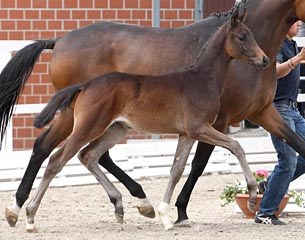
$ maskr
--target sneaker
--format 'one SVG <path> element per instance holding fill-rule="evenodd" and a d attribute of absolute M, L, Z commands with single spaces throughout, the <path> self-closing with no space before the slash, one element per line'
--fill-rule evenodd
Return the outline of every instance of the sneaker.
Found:
<path fill-rule="evenodd" d="M 256 214 L 255 219 L 255 223 L 267 224 L 278 225 L 286 225 L 286 223 L 280 220 L 274 215 L 268 215 L 260 214 Z"/>
<path fill-rule="evenodd" d="M 263 180 L 259 182 L 258 185 L 258 189 L 260 194 L 263 194 L 265 191 L 267 187 L 267 181 Z"/>

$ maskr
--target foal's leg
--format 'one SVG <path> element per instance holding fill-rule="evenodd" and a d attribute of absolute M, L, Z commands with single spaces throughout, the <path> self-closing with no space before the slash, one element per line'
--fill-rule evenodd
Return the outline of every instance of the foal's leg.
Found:
<path fill-rule="evenodd" d="M 177 199 L 175 206 L 177 207 L 178 217 L 175 223 L 176 226 L 190 226 L 190 222 L 188 220 L 187 211 L 186 211 L 189 200 L 192 192 L 194 188 L 197 181 L 202 174 L 214 149 L 216 146 L 199 141 L 196 150 L 195 155 L 192 161 L 190 173 Z M 216 122 L 213 126 L 218 130 L 222 131 L 225 129 L 224 124 L 219 125 Z"/>
<path fill-rule="evenodd" d="M 33 184 L 37 174 L 43 162 L 49 155 L 56 146 L 69 135 L 72 129 L 73 123 L 73 117 L 71 109 L 66 109 L 66 110 L 61 112 L 61 113 L 56 119 L 53 125 L 36 139 L 33 150 L 30 160 L 20 184 L 15 195 L 16 199 L 15 203 L 11 206 L 6 208 L 6 218 L 10 226 L 15 226 L 16 222 L 17 222 L 20 210 L 27 199 L 30 193 Z"/>
<path fill-rule="evenodd" d="M 102 136 L 95 140 L 86 147 L 79 153 L 78 157 L 82 163 L 97 179 L 107 192 L 111 202 L 115 205 L 115 214 L 118 222 L 123 223 L 123 214 L 122 197 L 120 193 L 101 170 L 98 165 L 97 162 L 98 157 L 100 156 L 116 144 L 123 138 L 127 135 L 128 128 L 120 123 L 115 123 L 107 129 L 107 130 Z M 137 207 L 140 213 L 144 212 L 146 216 L 154 217 L 155 215 L 154 209 L 149 201 L 145 198 L 140 201 Z"/>
<path fill-rule="evenodd" d="M 34 218 L 43 197 L 51 181 L 61 170 L 68 160 L 72 158 L 82 146 L 84 146 L 88 141 L 77 139 L 70 136 L 65 144 L 55 153 L 50 157 L 48 164 L 42 179 L 36 192 L 31 199 L 29 203 L 26 208 L 27 221 L 26 226 L 26 230 L 29 232 L 35 232 L 36 228 L 34 225 Z"/>
<path fill-rule="evenodd" d="M 174 226 L 173 225 L 170 220 L 168 214 L 169 205 L 174 189 L 176 185 L 180 179 L 183 173 L 187 159 L 189 155 L 191 149 L 195 141 L 191 139 L 184 135 L 179 135 L 179 139 L 172 168 L 171 167 L 170 179 L 165 193 L 163 199 L 158 208 L 158 212 L 166 230 L 171 228 Z"/>
<path fill-rule="evenodd" d="M 191 166 L 191 170 L 189 175 L 180 193 L 177 198 L 175 205 L 177 207 L 178 217 L 176 221 L 174 225 L 183 227 L 190 226 L 190 222 L 188 220 L 187 211 L 186 211 L 189 200 L 192 192 L 197 181 L 202 174 L 208 162 L 210 156 L 215 146 L 202 142 L 198 142 L 197 147 L 194 158 L 193 158 Z"/>
<path fill-rule="evenodd" d="M 190 137 L 206 143 L 226 148 L 234 154 L 238 159 L 244 175 L 246 180 L 249 193 L 248 207 L 250 211 L 254 212 L 255 210 L 257 190 L 257 184 L 255 179 L 250 168 L 249 167 L 245 157 L 245 153 L 239 143 L 231 138 L 213 128 L 210 124 L 206 123 L 201 127 L 195 128 L 197 127 L 192 126 L 188 128 L 189 130 Z"/>

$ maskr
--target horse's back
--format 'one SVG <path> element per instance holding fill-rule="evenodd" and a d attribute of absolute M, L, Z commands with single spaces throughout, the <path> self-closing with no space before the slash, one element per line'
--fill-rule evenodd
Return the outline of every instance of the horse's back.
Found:
<path fill-rule="evenodd" d="M 182 28 L 172 29 L 168 28 L 164 29 L 109 22 L 101 22 L 93 24 L 83 28 L 72 31 L 57 41 L 54 50 L 51 62 L 50 72 L 52 81 L 57 89 L 73 84 L 86 81 L 105 73 L 115 71 L 142 74 L 159 75 L 182 66 L 192 64 L 194 60 L 207 40 L 211 36 L 217 27 L 211 27 L 211 22 L 217 25 L 221 24 L 216 21 L 209 18 Z"/>

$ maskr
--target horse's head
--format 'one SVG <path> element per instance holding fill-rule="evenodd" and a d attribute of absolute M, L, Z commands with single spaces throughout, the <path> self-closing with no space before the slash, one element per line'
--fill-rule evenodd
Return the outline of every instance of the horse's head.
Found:
<path fill-rule="evenodd" d="M 264 52 L 258 45 L 254 38 L 253 34 L 243 22 L 245 21 L 247 14 L 246 9 L 244 9 L 243 13 L 244 14 L 240 15 L 238 9 L 232 14 L 231 21 L 227 23 L 227 36 L 225 46 L 227 53 L 234 59 L 244 61 L 253 64 L 259 68 L 262 69 L 268 66 L 269 62 L 269 59 Z"/>

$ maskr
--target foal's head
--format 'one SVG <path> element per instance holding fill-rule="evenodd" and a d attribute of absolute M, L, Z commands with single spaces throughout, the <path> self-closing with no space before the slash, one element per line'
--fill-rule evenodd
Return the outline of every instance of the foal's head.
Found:
<path fill-rule="evenodd" d="M 227 52 L 232 58 L 244 61 L 255 65 L 260 69 L 266 68 L 269 62 L 269 59 L 263 51 L 256 42 L 252 33 L 248 28 L 243 22 L 245 21 L 246 17 L 246 8 L 243 13 L 240 17 L 238 10 L 237 10 L 232 14 L 231 21 L 227 23 L 227 36 L 225 44 L 225 48 Z"/>

